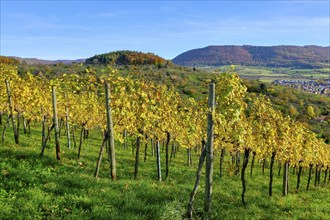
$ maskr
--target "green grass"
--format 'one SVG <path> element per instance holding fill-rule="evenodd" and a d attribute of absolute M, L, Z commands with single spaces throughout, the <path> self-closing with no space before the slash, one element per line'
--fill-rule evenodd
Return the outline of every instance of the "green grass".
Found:
<path fill-rule="evenodd" d="M 330 68 L 314 69 L 303 69 L 281 68 L 277 68 L 249 66 L 244 66 L 236 65 L 235 70 L 239 76 L 246 79 L 255 80 L 259 80 L 263 82 L 267 82 L 271 83 L 275 80 L 320 80 L 329 79 L 330 75 Z M 199 69 L 210 72 L 224 72 L 230 68 L 229 66 L 222 66 L 220 67 L 197 67 Z"/>
<path fill-rule="evenodd" d="M 159 183 L 156 179 L 156 159 L 151 156 L 151 150 L 149 145 L 147 161 L 143 162 L 144 146 L 141 151 L 139 173 L 137 181 L 133 179 L 134 169 L 134 159 L 131 148 L 125 149 L 120 144 L 116 142 L 116 152 L 118 181 L 111 181 L 109 177 L 109 164 L 105 154 L 101 167 L 99 178 L 95 180 L 93 176 L 101 140 L 100 132 L 96 131 L 91 132 L 90 138 L 84 142 L 81 159 L 76 159 L 77 149 L 68 150 L 65 146 L 65 137 L 61 136 L 62 156 L 62 161 L 55 160 L 55 151 L 52 139 L 45 152 L 45 157 L 39 157 L 41 132 L 39 127 L 32 127 L 31 135 L 21 135 L 21 147 L 14 144 L 11 130 L 7 129 L 6 142 L 0 145 L 0 219 L 182 219 L 185 213 L 189 196 L 194 184 L 198 158 L 198 153 L 193 150 L 193 167 L 186 166 L 186 150 L 181 148 L 170 164 L 169 178 Z M 310 190 L 306 192 L 307 172 L 302 175 L 301 190 L 298 195 L 294 191 L 296 180 L 295 176 L 290 171 L 290 194 L 286 197 L 281 197 L 281 176 L 275 175 L 273 197 L 268 199 L 268 168 L 264 177 L 261 172 L 260 165 L 256 164 L 253 175 L 247 174 L 247 188 L 246 197 L 247 205 L 245 209 L 240 201 L 241 187 L 240 176 L 234 175 L 228 158 L 226 158 L 225 176 L 220 180 L 219 176 L 218 152 L 215 156 L 214 172 L 212 214 L 208 216 L 203 214 L 203 203 L 204 175 L 195 201 L 194 210 L 195 219 L 330 219 L 330 193 L 329 184 L 315 187 L 312 183 Z M 161 152 L 163 173 L 165 166 L 165 152 Z"/>

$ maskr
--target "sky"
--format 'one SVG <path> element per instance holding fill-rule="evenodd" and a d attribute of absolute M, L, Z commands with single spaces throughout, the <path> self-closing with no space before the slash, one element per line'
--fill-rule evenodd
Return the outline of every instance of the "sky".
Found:
<path fill-rule="evenodd" d="M 99 54 L 120 50 L 131 50 L 145 52 L 151 52 L 167 59 L 171 59 L 188 50 L 205 47 L 211 45 L 251 45 L 264 46 L 287 45 L 309 45 L 330 46 L 330 1 L 326 0 L 294 1 L 295 0 L 278 1 L 251 1 L 247 0 L 243 1 L 234 0 L 230 1 L 219 0 L 207 1 L 150 1 L 90 1 L 66 0 L 57 1 L 1 0 L 0 54 L 6 56 L 15 56 L 53 60 L 86 58 Z"/>

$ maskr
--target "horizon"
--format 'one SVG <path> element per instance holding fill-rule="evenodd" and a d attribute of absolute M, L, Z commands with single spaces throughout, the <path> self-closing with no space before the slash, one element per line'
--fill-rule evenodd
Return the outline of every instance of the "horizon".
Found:
<path fill-rule="evenodd" d="M 260 46 L 315 46 L 330 47 L 330 2 L 321 0 L 317 1 L 198 1 L 172 1 L 168 2 L 160 1 L 65 1 L 49 1 L 45 2 L 35 1 L 12 1 L 2 0 L 1 5 L 1 36 L 0 41 L 1 55 L 48 60 L 72 60 L 88 58 L 95 55 L 121 50 L 128 50 L 153 53 L 167 59 L 171 59 L 189 50 L 211 46 L 241 46 L 245 45 Z"/>
<path fill-rule="evenodd" d="M 193 50 L 199 49 L 216 46 L 248 46 L 265 47 L 272 47 L 287 46 L 291 46 L 306 47 L 310 46 L 323 47 L 329 47 L 330 49 L 330 46 L 311 45 L 273 45 L 269 46 L 257 45 L 209 45 L 204 47 L 198 48 L 194 48 L 183 52 L 177 55 L 177 56 L 188 51 Z M 99 54 L 95 54 L 87 57 L 76 58 L 70 59 L 60 59 L 62 58 L 49 60 L 47 59 L 41 59 L 37 57 L 23 57 L 13 56 L 9 55 L 9 56 L 4 55 L 4 56 L 9 57 L 13 57 L 13 58 L 17 57 L 23 59 L 34 59 L 50 61 L 57 61 L 61 60 L 65 61 L 67 60 L 72 61 L 76 60 L 87 59 L 92 57 L 95 55 L 101 55 Z M 147 52 L 141 51 L 132 51 L 135 52 L 152 53 L 156 55 L 159 55 L 157 54 L 156 54 L 151 51 L 145 51 Z M 105 52 L 108 53 L 119 51 L 124 51 L 122 50 L 118 50 L 114 51 Z M 175 58 L 175 57 L 171 59 L 167 59 L 167 60 L 171 60 Z M 167 58 L 161 57 L 165 59 Z M 131 51 L 133 50 L 128 50 Z"/>

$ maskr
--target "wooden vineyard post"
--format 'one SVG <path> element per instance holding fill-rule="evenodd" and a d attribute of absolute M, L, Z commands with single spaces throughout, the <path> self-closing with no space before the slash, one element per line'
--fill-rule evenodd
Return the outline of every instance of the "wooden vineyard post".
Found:
<path fill-rule="evenodd" d="M 273 171 L 275 160 L 276 152 L 274 152 L 276 151 L 272 152 L 272 154 L 270 166 L 270 174 L 269 189 L 269 197 L 272 197 L 272 193 L 273 179 Z"/>
<path fill-rule="evenodd" d="M 42 148 L 40 155 L 41 156 L 43 156 L 45 147 L 46 139 L 46 116 L 44 115 L 44 111 L 42 106 L 41 110 L 42 114 L 42 141 L 41 150 Z"/>
<path fill-rule="evenodd" d="M 297 180 L 296 193 L 298 193 L 300 184 L 300 180 L 302 171 L 302 167 L 300 163 L 302 162 L 300 160 L 299 163 L 299 168 L 297 176 Z"/>
<path fill-rule="evenodd" d="M 288 194 L 288 182 L 289 166 L 289 162 L 286 161 L 284 164 L 283 180 L 283 196 L 287 196 Z"/>
<path fill-rule="evenodd" d="M 214 128 L 213 115 L 215 103 L 215 84 L 211 83 L 209 87 L 208 108 L 209 106 L 208 118 L 207 133 L 206 154 L 206 177 L 205 188 L 204 207 L 204 211 L 208 214 L 211 210 L 212 191 L 213 167 L 213 158 L 214 132 Z"/>
<path fill-rule="evenodd" d="M 135 162 L 134 177 L 134 179 L 137 179 L 138 171 L 139 158 L 139 154 L 141 143 L 141 138 L 142 137 L 138 136 L 136 142 L 136 149 Z"/>
<path fill-rule="evenodd" d="M 147 158 L 147 153 L 148 143 L 147 139 L 148 141 L 148 136 L 146 135 L 145 149 L 144 154 L 144 162 L 146 162 Z"/>
<path fill-rule="evenodd" d="M 112 179 L 115 180 L 116 180 L 116 169 L 115 150 L 114 141 L 113 126 L 110 102 L 111 104 L 110 95 L 110 87 L 108 83 L 106 83 L 105 86 L 106 103 L 107 121 L 107 128 L 109 137 L 108 140 L 109 151 L 108 152 L 110 163 L 110 174 Z"/>
<path fill-rule="evenodd" d="M 69 117 L 68 109 L 67 105 L 65 109 L 66 113 L 66 125 L 67 139 L 68 149 L 71 149 L 70 133 Z"/>
<path fill-rule="evenodd" d="M 225 148 L 223 148 L 221 149 L 220 162 L 220 178 L 222 178 L 223 174 L 223 168 L 225 153 Z"/>
<path fill-rule="evenodd" d="M 17 128 L 15 122 L 15 117 L 13 113 L 13 109 L 12 98 L 10 86 L 9 80 L 6 79 L 6 87 L 7 91 L 8 101 L 10 112 L 12 124 L 14 135 L 16 145 L 17 144 L 19 144 L 19 137 Z"/>
<path fill-rule="evenodd" d="M 161 175 L 161 170 L 160 155 L 160 145 L 159 140 L 157 140 L 156 145 L 156 149 L 157 165 L 157 176 L 159 181 L 161 181 L 162 180 Z"/>
<path fill-rule="evenodd" d="M 55 138 L 56 156 L 57 159 L 60 160 L 60 151 L 59 134 L 58 118 L 57 115 L 57 104 L 56 95 L 56 91 L 54 86 L 52 86 L 52 95 L 53 113 L 53 119 Z"/>
<path fill-rule="evenodd" d="M 79 141 L 78 154 L 77 158 L 79 159 L 80 157 L 82 145 L 84 132 L 85 129 L 84 128 L 85 124 L 83 123 L 81 128 L 80 137 Z"/>
<path fill-rule="evenodd" d="M 169 170 L 169 145 L 171 137 L 170 133 L 168 132 L 166 132 L 167 137 L 166 142 L 166 167 L 165 178 L 169 177 L 168 176 Z"/>
<path fill-rule="evenodd" d="M 191 167 L 190 166 L 192 165 L 191 156 L 191 148 L 187 148 L 187 166 Z"/>
<path fill-rule="evenodd" d="M 124 143 L 124 149 L 127 149 L 127 130 L 125 129 L 123 133 Z"/>
<path fill-rule="evenodd" d="M 306 190 L 308 191 L 310 183 L 312 170 L 313 165 L 311 164 L 309 165 L 309 169 L 308 180 Z"/>

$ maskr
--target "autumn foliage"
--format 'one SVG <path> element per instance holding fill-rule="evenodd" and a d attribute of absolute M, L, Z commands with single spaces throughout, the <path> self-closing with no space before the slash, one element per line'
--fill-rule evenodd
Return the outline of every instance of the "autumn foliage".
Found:
<path fill-rule="evenodd" d="M 142 65 L 146 64 L 159 65 L 163 65 L 169 62 L 162 58 L 152 53 L 146 53 L 131 51 L 117 51 L 115 52 L 107 53 L 93 56 L 93 57 L 86 59 L 86 64 L 107 64 L 128 65 Z"/>

